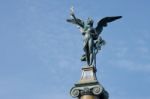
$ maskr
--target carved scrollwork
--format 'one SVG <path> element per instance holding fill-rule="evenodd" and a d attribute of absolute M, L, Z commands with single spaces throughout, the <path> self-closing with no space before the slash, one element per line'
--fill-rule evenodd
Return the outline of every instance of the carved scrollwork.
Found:
<path fill-rule="evenodd" d="M 103 90 L 102 87 L 97 86 L 93 88 L 92 91 L 94 95 L 99 95 L 102 91 Z"/>
<path fill-rule="evenodd" d="M 81 91 L 81 95 L 90 94 L 91 94 L 91 89 L 87 87 L 83 88 Z"/>
<path fill-rule="evenodd" d="M 80 93 L 78 89 L 73 88 L 70 93 L 72 97 L 78 97 Z"/>
<path fill-rule="evenodd" d="M 103 85 L 101 85 L 97 83 L 98 84 L 95 84 L 87 86 L 83 85 L 85 86 L 81 85 L 83 86 L 77 86 L 73 87 L 70 91 L 71 96 L 75 98 L 78 97 L 80 97 L 84 95 L 94 95 L 98 96 L 102 94 L 104 90 L 105 89 L 101 86 Z"/>

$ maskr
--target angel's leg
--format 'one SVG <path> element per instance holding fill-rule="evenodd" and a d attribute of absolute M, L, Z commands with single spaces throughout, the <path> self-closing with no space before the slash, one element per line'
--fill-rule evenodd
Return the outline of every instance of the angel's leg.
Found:
<path fill-rule="evenodd" d="M 83 45 L 83 49 L 85 53 L 87 65 L 91 64 L 90 63 L 89 53 L 89 49 L 88 46 L 87 41 L 84 41 Z"/>
<path fill-rule="evenodd" d="M 88 65 L 92 65 L 93 64 L 94 54 L 93 50 L 94 44 L 93 46 L 94 43 L 92 38 L 90 38 L 88 43 L 89 47 L 89 51 L 90 59 L 90 64 Z"/>

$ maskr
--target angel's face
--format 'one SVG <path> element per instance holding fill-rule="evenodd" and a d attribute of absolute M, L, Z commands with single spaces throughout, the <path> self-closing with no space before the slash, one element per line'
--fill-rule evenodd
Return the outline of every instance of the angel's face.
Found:
<path fill-rule="evenodd" d="M 87 21 L 87 25 L 90 25 L 92 28 L 93 24 L 93 20 L 90 18 L 88 18 Z"/>

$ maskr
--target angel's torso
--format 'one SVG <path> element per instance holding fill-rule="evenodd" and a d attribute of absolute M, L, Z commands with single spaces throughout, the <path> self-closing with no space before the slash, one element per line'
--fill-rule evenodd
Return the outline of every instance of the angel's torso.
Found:
<path fill-rule="evenodd" d="M 82 27 L 84 28 L 80 28 L 80 32 L 82 33 L 83 37 L 83 43 L 85 47 L 88 43 L 93 42 L 93 37 L 92 39 L 91 31 L 93 28 L 92 27 L 87 25 L 87 26 Z"/>

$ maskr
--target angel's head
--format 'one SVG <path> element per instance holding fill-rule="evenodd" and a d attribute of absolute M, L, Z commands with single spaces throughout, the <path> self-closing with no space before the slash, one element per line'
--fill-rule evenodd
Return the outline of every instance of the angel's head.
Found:
<path fill-rule="evenodd" d="M 93 26 L 94 21 L 93 20 L 93 19 L 89 17 L 87 20 L 87 25 Z"/>

